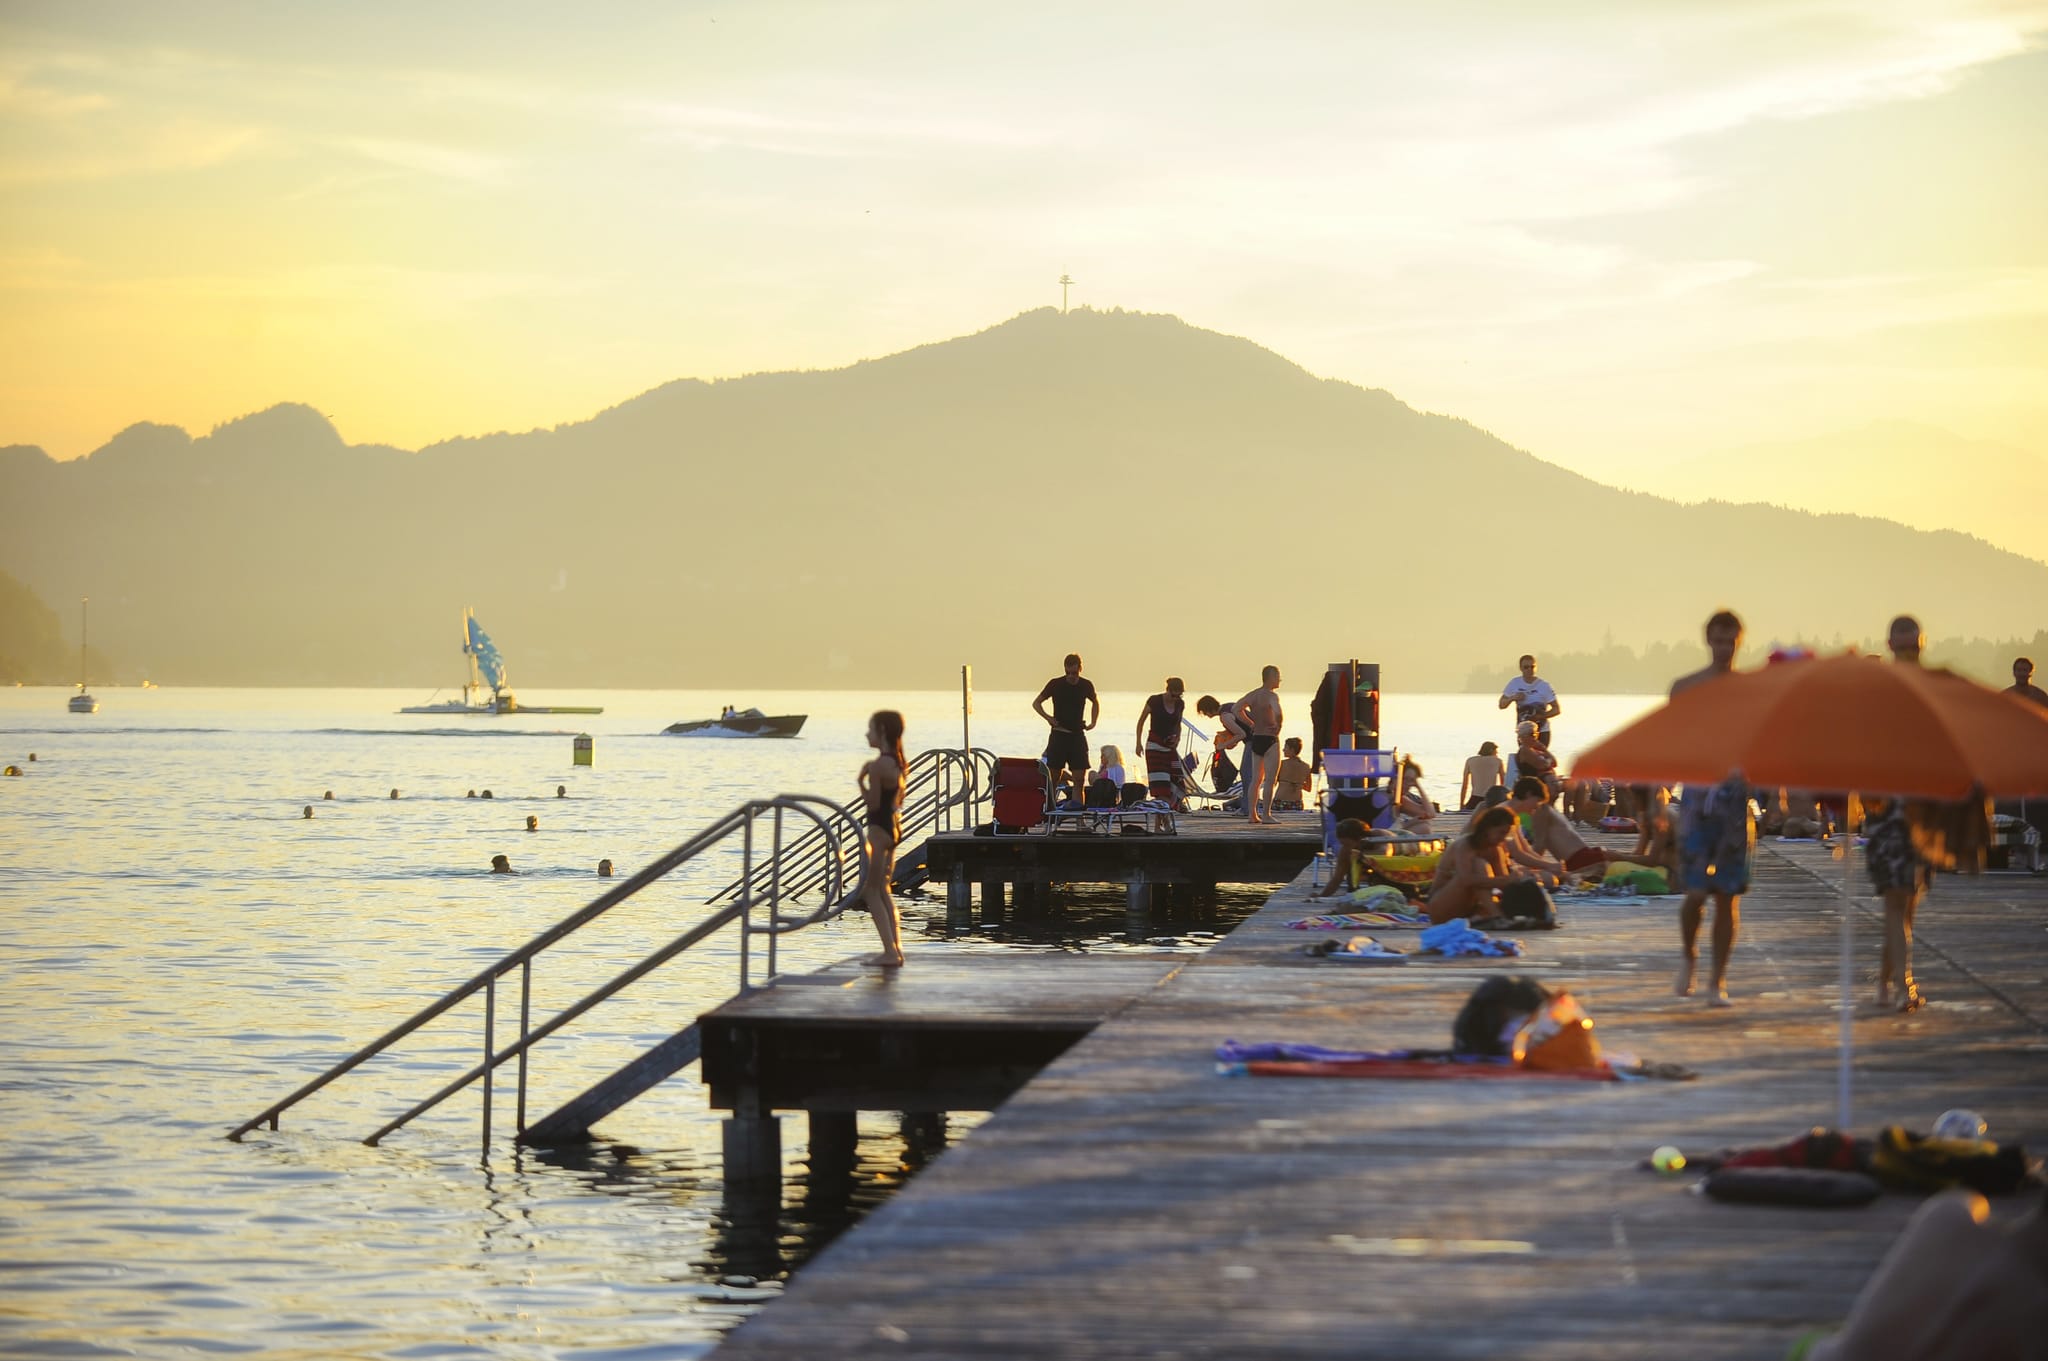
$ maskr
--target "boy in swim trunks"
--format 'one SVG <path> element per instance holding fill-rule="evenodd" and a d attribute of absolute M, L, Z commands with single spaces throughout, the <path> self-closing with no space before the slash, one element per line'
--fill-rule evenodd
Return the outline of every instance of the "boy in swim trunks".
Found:
<path fill-rule="evenodd" d="M 1680 887 L 1685 894 L 1679 911 L 1683 956 L 1674 990 L 1681 996 L 1693 995 L 1698 934 L 1708 896 L 1716 903 L 1712 935 L 1713 962 L 1709 1006 L 1731 1006 L 1726 989 L 1726 973 L 1739 923 L 1739 898 L 1748 888 L 1755 835 L 1747 782 L 1737 773 L 1714 786 L 1688 786 L 1683 795 L 1677 830 Z M 1709 665 L 1674 682 L 1669 696 L 1675 700 L 1692 688 L 1729 674 L 1744 628 L 1734 612 L 1723 610 L 1709 618 L 1704 631 L 1711 658 Z"/>

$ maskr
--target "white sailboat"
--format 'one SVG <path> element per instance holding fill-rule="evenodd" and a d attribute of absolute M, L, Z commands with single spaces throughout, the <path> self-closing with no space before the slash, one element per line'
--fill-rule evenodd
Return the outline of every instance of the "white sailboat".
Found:
<path fill-rule="evenodd" d="M 462 649 L 469 669 L 460 700 L 453 699 L 402 708 L 400 714 L 452 715 L 543 714 L 596 714 L 604 712 L 601 707 L 553 706 L 531 706 L 520 704 L 509 688 L 504 660 L 493 642 L 477 623 L 471 608 L 464 608 Z"/>
<path fill-rule="evenodd" d="M 81 677 L 77 693 L 68 699 L 68 710 L 72 713 L 93 714 L 98 712 L 99 701 L 87 691 L 87 609 L 90 597 L 81 597 Z"/>

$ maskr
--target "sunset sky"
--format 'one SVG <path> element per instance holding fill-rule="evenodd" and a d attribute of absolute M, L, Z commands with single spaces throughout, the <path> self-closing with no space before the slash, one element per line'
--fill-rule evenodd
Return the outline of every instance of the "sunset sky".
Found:
<path fill-rule="evenodd" d="M 1776 3 L 1325 5 L 608 4 L 579 14 L 557 4 L 11 3 L 0 9 L 0 437 L 73 458 L 142 418 L 204 428 L 285 399 L 313 403 L 352 441 L 401 444 L 576 420 L 670 378 L 834 365 L 978 329 L 1059 298 L 1058 275 L 1073 274 L 1075 304 L 1165 312 L 1259 342 L 1312 369 L 1470 420 L 1546 458 L 1613 480 L 1722 448 L 1907 420 L 2048 457 L 2048 5 Z"/>

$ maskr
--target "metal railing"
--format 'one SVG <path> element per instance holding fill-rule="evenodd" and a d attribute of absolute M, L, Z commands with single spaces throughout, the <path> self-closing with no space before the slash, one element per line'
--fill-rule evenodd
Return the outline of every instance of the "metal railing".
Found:
<path fill-rule="evenodd" d="M 931 749 L 910 759 L 900 817 L 904 847 L 933 833 L 967 830 L 991 816 L 996 756 L 983 749 Z M 829 871 L 828 847 L 821 833 L 807 832 L 790 845 L 781 866 L 762 865 L 731 883 L 709 900 L 714 903 L 737 900 L 742 893 L 761 891 L 772 870 L 780 873 L 783 892 L 795 897 L 815 890 Z"/>
<path fill-rule="evenodd" d="M 766 937 L 766 979 L 775 976 L 779 935 L 835 917 L 849 905 L 867 870 L 862 822 L 849 808 L 814 796 L 786 795 L 742 804 L 625 881 L 230 1132 L 227 1137 L 237 1141 L 260 1125 L 279 1128 L 281 1114 L 480 992 L 484 1003 L 482 1058 L 477 1064 L 366 1138 L 371 1145 L 479 1080 L 483 1085 L 483 1147 L 489 1149 L 494 1073 L 506 1063 L 517 1061 L 517 1128 L 525 1128 L 529 1051 L 541 1041 L 666 962 L 735 921 L 739 923 L 740 990 L 753 988 L 753 938 Z M 739 895 L 645 958 L 536 1027 L 531 1016 L 533 960 L 655 882 L 735 837 L 740 838 L 745 882 L 761 886 Z M 787 823 L 803 824 L 802 838 L 817 841 L 826 871 L 812 886 L 824 889 L 820 902 L 807 913 L 787 914 L 782 906 L 791 896 L 779 870 L 792 843 Z M 518 1039 L 500 1049 L 495 1040 L 498 982 L 517 972 L 519 983 Z"/>
<path fill-rule="evenodd" d="M 482 1057 L 475 1065 L 365 1139 L 371 1145 L 473 1084 L 483 1083 L 482 1142 L 489 1150 L 494 1075 L 499 1067 L 516 1060 L 517 1129 L 526 1130 L 528 1055 L 536 1044 L 681 953 L 736 921 L 739 925 L 739 990 L 754 988 L 755 937 L 765 938 L 764 983 L 775 978 L 780 934 L 831 919 L 850 906 L 868 870 L 862 811 L 857 801 L 839 805 L 815 796 L 787 795 L 744 803 L 595 900 L 230 1132 L 235 1141 L 262 1125 L 277 1130 L 283 1113 L 474 996 L 483 996 Z M 736 837 L 741 841 L 742 873 L 709 900 L 718 909 L 659 949 L 536 1027 L 531 1018 L 533 960 L 654 883 Z M 939 749 L 921 753 L 909 763 L 902 816 L 904 837 L 971 827 L 992 798 L 995 758 L 990 752 Z M 519 986 L 517 1039 L 501 1049 L 496 1044 L 498 984 L 516 972 Z M 784 907 L 813 892 L 819 897 L 807 911 L 789 912 Z"/>

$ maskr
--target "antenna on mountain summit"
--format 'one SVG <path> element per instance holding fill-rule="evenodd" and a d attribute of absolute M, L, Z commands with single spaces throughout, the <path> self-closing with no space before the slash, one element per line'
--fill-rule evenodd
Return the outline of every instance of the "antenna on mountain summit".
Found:
<path fill-rule="evenodd" d="M 1068 311 L 1068 290 L 1075 281 L 1068 275 L 1063 273 L 1059 280 L 1062 290 L 1062 301 L 1061 310 L 1063 314 Z"/>

